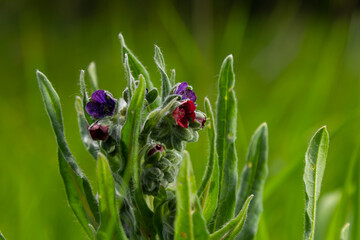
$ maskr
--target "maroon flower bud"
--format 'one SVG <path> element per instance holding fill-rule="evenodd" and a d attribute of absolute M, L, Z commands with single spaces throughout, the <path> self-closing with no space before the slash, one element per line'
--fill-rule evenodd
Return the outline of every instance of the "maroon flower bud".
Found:
<path fill-rule="evenodd" d="M 183 127 L 184 128 L 188 128 L 188 123 L 190 120 L 190 123 L 194 122 L 196 115 L 194 111 L 195 111 L 196 107 L 192 100 L 187 100 L 183 102 L 173 111 L 173 117 L 179 126 Z"/>
<path fill-rule="evenodd" d="M 93 140 L 103 140 L 103 141 L 107 139 L 109 135 L 109 131 L 108 133 L 109 127 L 107 126 L 103 126 L 97 123 L 95 123 L 91 125 L 89 129 L 90 134 Z"/>
<path fill-rule="evenodd" d="M 196 117 L 195 120 L 196 121 L 201 124 L 201 128 L 203 128 L 206 122 L 206 117 Z"/>
<path fill-rule="evenodd" d="M 164 147 L 162 145 L 156 144 L 154 147 L 149 150 L 147 155 L 150 156 L 156 153 L 157 152 L 163 153 L 162 152 L 164 151 Z"/>

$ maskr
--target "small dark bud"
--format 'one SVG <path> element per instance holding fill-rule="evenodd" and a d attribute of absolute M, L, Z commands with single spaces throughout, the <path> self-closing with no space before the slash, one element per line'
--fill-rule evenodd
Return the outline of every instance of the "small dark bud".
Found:
<path fill-rule="evenodd" d="M 192 123 L 190 123 L 190 127 L 194 129 L 194 130 L 198 130 L 202 129 L 205 125 L 206 121 L 206 115 L 203 113 L 199 111 L 194 112 L 196 113 L 195 121 Z"/>
<path fill-rule="evenodd" d="M 152 147 L 148 150 L 146 155 L 145 158 L 145 162 L 148 163 L 153 163 L 159 161 L 164 154 L 164 146 L 159 144 L 154 144 L 156 145 L 152 145 Z"/>
<path fill-rule="evenodd" d="M 163 153 L 162 152 L 164 151 L 164 147 L 162 145 L 158 144 L 157 143 L 154 147 L 149 150 L 147 155 L 150 156 L 156 153 L 157 152 Z"/>
<path fill-rule="evenodd" d="M 89 128 L 89 132 L 93 140 L 101 140 L 103 141 L 107 139 L 109 135 L 109 127 L 107 126 L 103 126 L 97 123 L 93 123 Z"/>

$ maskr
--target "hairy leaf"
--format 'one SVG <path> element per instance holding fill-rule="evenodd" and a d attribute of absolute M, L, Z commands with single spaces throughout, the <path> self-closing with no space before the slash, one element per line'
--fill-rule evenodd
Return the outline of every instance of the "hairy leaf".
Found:
<path fill-rule="evenodd" d="M 237 111 L 237 102 L 234 90 L 235 79 L 233 67 L 233 58 L 230 54 L 223 62 L 220 72 L 219 81 L 219 91 L 217 100 L 216 123 L 216 149 L 218 156 L 219 163 L 220 181 L 219 197 L 216 216 L 215 219 L 215 230 L 219 229 L 221 226 L 234 217 L 236 198 L 237 180 L 238 182 L 237 169 L 237 157 L 235 145 L 236 133 Z"/>
<path fill-rule="evenodd" d="M 203 212 L 204 217 L 208 225 L 216 209 L 217 204 L 218 200 L 219 188 L 219 170 L 218 159 L 215 150 L 215 138 L 216 132 L 215 125 L 214 116 L 209 99 L 205 97 L 205 107 L 207 119 L 207 126 L 210 149 L 209 147 L 209 158 L 205 173 L 199 188 L 198 188 L 197 192 L 201 205 Z"/>
<path fill-rule="evenodd" d="M 248 211 L 248 216 L 243 230 L 237 239 L 254 239 L 258 226 L 258 224 L 263 207 L 263 198 L 262 200 L 263 189 L 268 173 L 268 132 L 266 123 L 262 123 L 258 128 L 253 135 L 251 139 L 245 165 L 242 172 L 236 207 L 236 214 L 239 212 L 246 199 L 250 194 L 254 194 L 254 199 Z"/>
<path fill-rule="evenodd" d="M 196 195 L 196 189 L 195 178 L 193 173 L 189 155 L 188 152 L 185 152 L 184 158 L 182 163 L 180 167 L 177 183 L 176 198 L 177 198 L 175 226 L 175 240 L 187 239 L 194 240 L 209 240 L 209 234 L 206 227 L 205 219 L 203 218 L 201 208 L 198 199 Z"/>
<path fill-rule="evenodd" d="M 100 152 L 97 162 L 97 173 L 98 195 L 100 210 L 101 222 L 97 234 L 98 239 L 116 239 L 123 240 L 127 239 L 119 218 L 119 210 L 116 204 L 115 191 L 115 185 L 109 165 L 107 160 L 105 156 Z"/>
<path fill-rule="evenodd" d="M 154 88 L 153 84 L 150 79 L 150 76 L 147 70 L 137 58 L 126 45 L 123 37 L 121 33 L 119 35 L 120 45 L 121 43 L 121 49 L 123 64 L 125 63 L 125 54 L 127 54 L 128 58 L 129 65 L 132 73 L 135 79 L 139 79 L 142 74 L 146 82 L 146 86 L 150 91 Z M 155 103 L 154 104 L 154 108 L 155 108 L 160 105 L 160 99 L 156 99 Z"/>
<path fill-rule="evenodd" d="M 0 240 L 6 240 L 4 236 L 3 236 L 1 232 L 0 233 Z"/>
<path fill-rule="evenodd" d="M 250 203 L 254 196 L 255 195 L 250 195 L 246 200 L 240 211 L 236 217 L 230 221 L 220 229 L 212 234 L 211 235 L 210 240 L 216 240 L 233 239 L 242 231 L 247 215 Z"/>
<path fill-rule="evenodd" d="M 64 130 L 59 97 L 49 80 L 41 72 L 37 71 L 37 77 L 42 97 L 54 131 L 55 133 L 58 146 L 58 153 L 60 173 L 61 173 L 65 186 L 70 206 L 73 210 L 79 221 L 85 230 L 89 237 L 93 238 L 92 229 L 97 227 L 99 220 L 98 206 L 89 182 L 86 177 L 78 166 L 74 158 L 69 149 L 65 139 Z M 89 227 L 89 223 L 93 226 L 93 228 Z"/>
<path fill-rule="evenodd" d="M 303 239 L 306 240 L 314 240 L 316 217 L 317 201 L 320 195 L 321 185 L 325 169 L 328 150 L 329 140 L 329 136 L 326 127 L 321 127 L 315 134 L 312 138 L 309 144 L 305 157 L 305 166 L 303 178 L 305 185 L 305 197 L 306 201 L 305 206 L 305 227 Z"/>
<path fill-rule="evenodd" d="M 162 96 L 162 100 L 163 102 L 168 95 L 169 95 L 171 88 L 171 84 L 168 76 L 166 73 L 166 68 L 165 63 L 162 52 L 161 51 L 159 47 L 155 45 L 155 52 L 154 59 L 157 66 L 161 74 L 162 85 L 161 92 Z"/>
<path fill-rule="evenodd" d="M 80 131 L 81 138 L 88 152 L 92 155 L 94 159 L 97 159 L 97 156 L 99 152 L 99 146 L 98 142 L 93 140 L 88 130 L 88 123 L 86 120 L 83 109 L 82 104 L 81 98 L 80 97 L 76 97 L 75 102 L 75 108 L 77 113 L 78 123 Z"/>

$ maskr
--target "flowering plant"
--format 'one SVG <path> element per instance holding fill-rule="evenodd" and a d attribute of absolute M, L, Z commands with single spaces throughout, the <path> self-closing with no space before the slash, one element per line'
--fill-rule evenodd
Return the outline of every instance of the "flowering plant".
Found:
<path fill-rule="evenodd" d="M 64 182 L 69 204 L 89 239 L 159 239 L 163 240 L 178 239 L 214 240 L 227 239 L 254 239 L 262 209 L 262 195 L 264 184 L 268 174 L 268 131 L 266 123 L 261 124 L 252 136 L 243 171 L 238 175 L 236 146 L 237 101 L 234 90 L 235 79 L 233 67 L 233 59 L 231 55 L 226 58 L 221 67 L 218 86 L 219 90 L 215 116 L 209 99 L 205 98 L 205 113 L 198 109 L 196 93 L 187 82 L 175 83 L 175 69 L 168 76 L 161 50 L 156 45 L 154 60 L 161 74 L 161 95 L 153 85 L 146 69 L 129 49 L 120 33 L 123 65 L 126 73 L 127 86 L 120 97 L 115 97 L 108 91 L 99 89 L 94 62 L 89 67 L 91 98 L 88 94 L 84 78 L 85 70 L 80 73 L 80 96 L 76 97 L 75 104 L 82 141 L 91 155 L 97 162 L 97 190 L 95 195 L 90 182 L 79 167 L 66 142 L 59 96 L 45 75 L 37 71 L 39 87 L 57 140 L 58 148 L 59 169 Z M 304 239 L 314 239 L 316 208 L 326 161 L 329 137 L 324 126 L 312 138 L 306 156 L 304 176 L 306 201 Z M 199 139 L 198 130 L 207 129 L 209 143 L 208 164 L 201 183 L 196 185 L 189 154 L 185 149 L 188 142 L 195 142 Z M 0 232 L 0 240 L 4 238 Z"/>

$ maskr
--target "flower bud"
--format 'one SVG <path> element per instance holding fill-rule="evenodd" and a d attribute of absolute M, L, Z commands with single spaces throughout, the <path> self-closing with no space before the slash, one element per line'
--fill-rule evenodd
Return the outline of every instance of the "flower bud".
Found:
<path fill-rule="evenodd" d="M 89 128 L 89 132 L 93 140 L 101 140 L 103 141 L 107 139 L 109 135 L 109 127 L 106 125 L 104 125 L 104 126 L 97 123 L 93 123 Z"/>
<path fill-rule="evenodd" d="M 141 183 L 142 189 L 145 194 L 153 195 L 156 196 L 159 192 L 162 179 L 164 175 L 162 171 L 158 168 L 152 167 L 148 168 L 146 168 L 141 175 Z"/>
<path fill-rule="evenodd" d="M 199 111 L 196 111 L 195 114 L 196 114 L 195 121 L 192 123 L 190 123 L 190 127 L 195 130 L 199 130 L 203 128 L 205 125 L 206 119 L 206 115 L 203 113 Z"/>
<path fill-rule="evenodd" d="M 155 144 L 151 146 L 151 147 L 147 152 L 147 153 L 145 157 L 145 162 L 148 163 L 153 163 L 159 161 L 160 159 L 164 154 L 164 146 L 159 144 Z"/>

